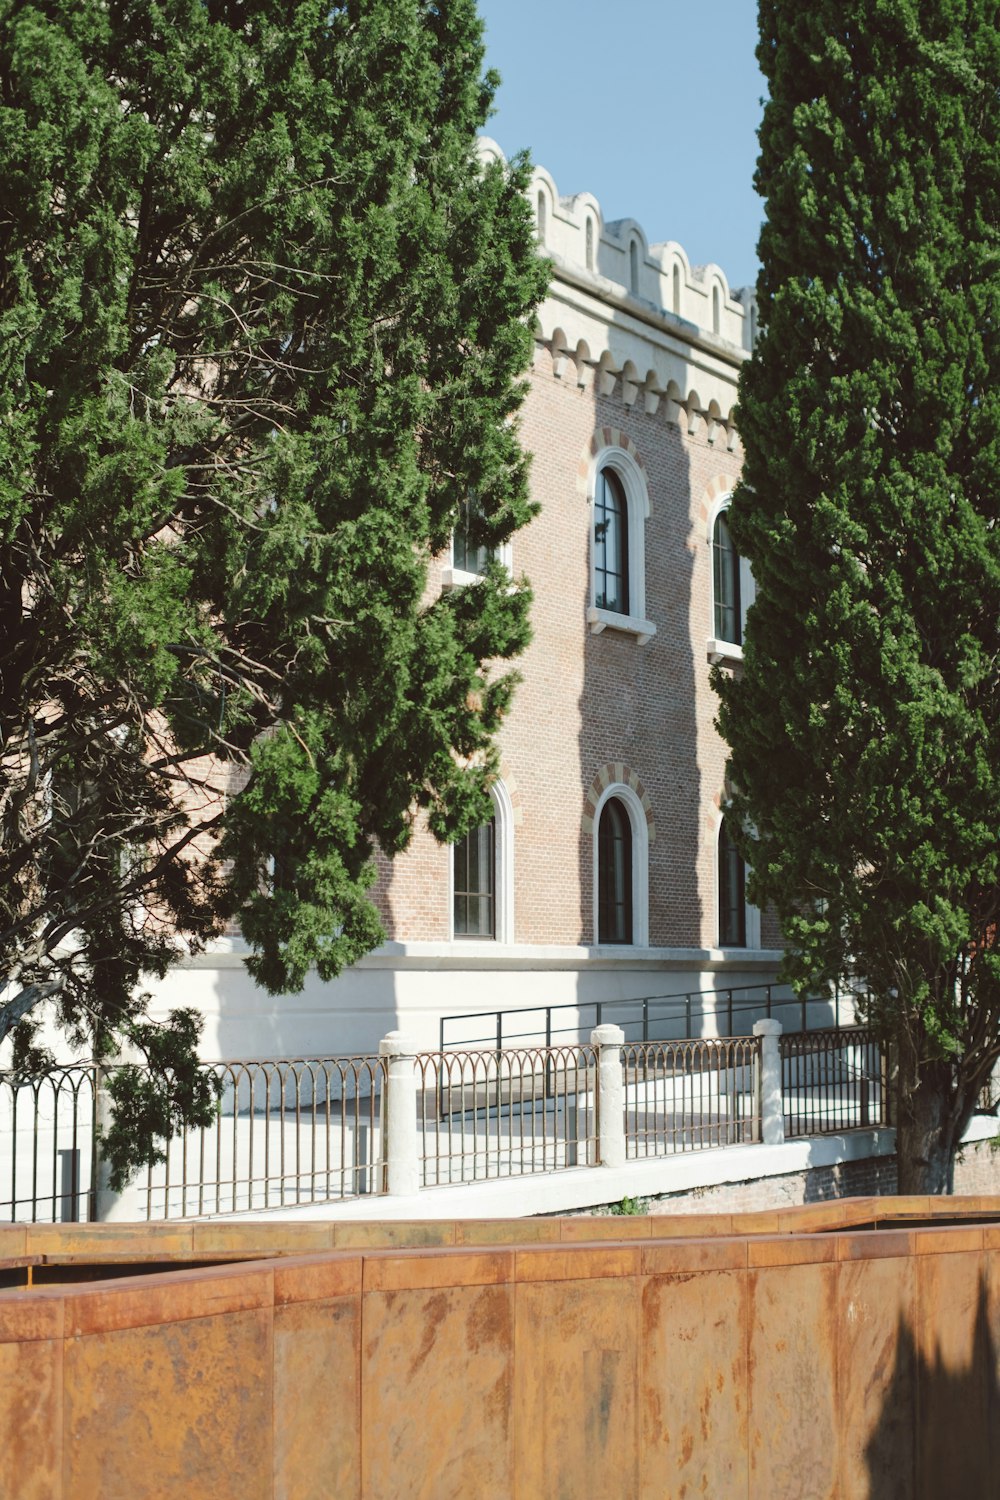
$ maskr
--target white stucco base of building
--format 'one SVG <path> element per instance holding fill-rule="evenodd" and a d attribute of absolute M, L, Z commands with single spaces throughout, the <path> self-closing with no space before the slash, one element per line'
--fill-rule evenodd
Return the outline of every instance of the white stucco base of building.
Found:
<path fill-rule="evenodd" d="M 376 1053 L 379 1040 L 390 1031 L 402 1030 L 424 1051 L 439 1047 L 441 1017 L 528 1007 L 567 1006 L 557 1023 L 573 1033 L 580 1024 L 588 1031 L 595 1023 L 593 1004 L 762 985 L 772 981 L 781 957 L 778 951 L 699 949 L 505 945 L 472 943 L 386 944 L 330 983 L 311 975 L 300 994 L 272 997 L 253 983 L 245 968 L 245 950 L 234 943 L 228 951 L 210 951 L 184 961 L 155 986 L 154 1014 L 180 1006 L 195 1006 L 205 1019 L 200 1052 L 205 1060 L 359 1055 Z M 709 1014 L 696 1019 L 694 1035 L 726 1034 L 725 1002 L 713 1014 L 708 1001 Z M 470 1021 L 465 1034 L 452 1027 L 448 1043 L 484 1041 L 483 1028 Z M 811 1026 L 834 1022 L 832 1007 L 829 1016 L 812 1014 Z M 789 1005 L 785 1029 L 793 1029 L 794 1007 Z M 571 1013 L 574 1006 L 586 1009 L 579 1019 Z M 545 1038 L 533 1035 L 529 1044 L 538 1045 Z"/>

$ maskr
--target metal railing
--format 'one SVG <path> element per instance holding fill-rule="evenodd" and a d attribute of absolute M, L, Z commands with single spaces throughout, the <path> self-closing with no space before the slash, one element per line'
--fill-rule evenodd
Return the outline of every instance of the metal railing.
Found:
<path fill-rule="evenodd" d="M 598 1132 L 595 1049 L 587 1044 L 537 1049 L 476 1050 L 426 1053 L 418 1055 L 418 1152 L 423 1186 L 469 1182 L 597 1164 Z"/>
<path fill-rule="evenodd" d="M 752 1142 L 760 1139 L 758 1072 L 760 1063 L 760 1042 L 758 1038 L 682 1041 L 624 1046 L 626 1154 L 636 1158 Z"/>
<path fill-rule="evenodd" d="M 780 1038 L 785 1134 L 788 1138 L 890 1124 L 889 1089 L 882 1048 L 868 1029 L 859 1027 L 846 1031 L 827 1030 L 804 1034 L 783 1034 Z"/>
<path fill-rule="evenodd" d="M 825 1026 L 851 1026 L 854 1020 L 853 995 L 839 994 L 825 998 L 796 995 L 788 985 L 768 983 L 610 1000 L 566 1003 L 457 1014 L 440 1019 L 440 1050 L 520 1046 L 547 1046 L 583 1043 L 595 1026 L 610 1022 L 622 1027 L 629 1043 L 701 1038 L 706 1020 L 714 1022 L 718 1035 L 728 1037 L 750 1034 L 757 1019 L 777 1019 L 784 1025 L 797 1025 L 805 1032 L 818 1017 Z"/>
<path fill-rule="evenodd" d="M 56 1067 L 45 1074 L 22 1078 L 0 1074 L 0 1218 L 13 1221 L 54 1222 L 86 1221 L 94 1215 L 91 1201 L 94 1176 L 95 1068 L 85 1064 Z"/>
<path fill-rule="evenodd" d="M 147 1219 L 173 1218 L 322 1203 L 382 1191 L 382 1110 L 385 1070 L 382 1058 L 364 1057 L 214 1063 L 203 1065 L 221 1084 L 218 1115 L 212 1127 L 180 1131 L 167 1145 L 165 1161 L 148 1169 L 144 1193 Z"/>

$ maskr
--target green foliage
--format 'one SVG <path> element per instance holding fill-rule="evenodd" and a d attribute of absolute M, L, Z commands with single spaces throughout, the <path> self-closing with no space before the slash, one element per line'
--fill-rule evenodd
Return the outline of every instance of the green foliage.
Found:
<path fill-rule="evenodd" d="M 648 1198 L 637 1198 L 626 1195 L 619 1203 L 609 1205 L 608 1212 L 610 1216 L 641 1216 L 648 1213 L 649 1202 Z"/>
<path fill-rule="evenodd" d="M 857 974 L 870 990 L 870 1020 L 898 1044 L 905 1123 L 943 1112 L 932 1133 L 947 1157 L 1000 1046 L 997 922 L 1000 899 L 1000 533 L 997 527 L 1000 417 L 1000 8 L 995 0 L 825 0 L 805 8 L 785 0 L 761 0 L 759 57 L 771 90 L 762 125 L 757 187 L 767 201 L 758 289 L 760 340 L 741 382 L 739 423 L 747 460 L 731 514 L 733 536 L 756 576 L 757 600 L 748 619 L 742 675 L 716 674 L 722 730 L 732 749 L 730 828 L 752 863 L 751 895 L 777 908 L 787 937 L 789 977 L 811 985 Z"/>
<path fill-rule="evenodd" d="M 153 1036 L 137 1033 L 136 987 L 237 916 L 255 949 L 251 970 L 274 993 L 301 984 L 310 965 L 330 977 L 381 939 L 368 894 L 376 844 L 391 855 L 406 846 L 417 809 L 449 838 L 483 815 L 496 758 L 492 743 L 514 681 L 503 667 L 527 642 L 529 593 L 494 568 L 476 589 L 429 601 L 426 571 L 474 491 L 478 542 L 496 547 L 532 514 L 515 419 L 532 342 L 528 319 L 546 284 L 524 195 L 526 163 L 480 165 L 474 143 L 492 100 L 474 0 L 347 0 L 343 3 L 205 0 L 0 0 L 0 923 L 0 967 L 18 1004 L 0 1006 L 0 1038 L 28 1007 L 53 995 L 69 1034 L 154 1049 Z M 131 1074 L 116 1102 L 145 1140 L 202 1105 L 166 1087 L 176 1056 L 144 1094 Z M 175 1018 L 163 1031 L 193 1053 L 195 1032 Z"/>

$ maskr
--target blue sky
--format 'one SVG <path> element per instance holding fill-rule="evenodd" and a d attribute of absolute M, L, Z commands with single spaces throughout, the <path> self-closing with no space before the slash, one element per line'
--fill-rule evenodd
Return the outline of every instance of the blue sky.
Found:
<path fill-rule="evenodd" d="M 478 0 L 486 26 L 487 62 L 502 74 L 496 113 L 486 128 L 508 155 L 524 147 L 552 174 L 561 194 L 592 191 L 608 221 L 632 215 L 643 226 L 650 243 L 674 238 L 686 249 L 692 264 L 719 263 L 733 288 L 754 282 L 762 203 L 751 188 L 764 83 L 756 63 L 756 6 L 752 0 L 714 0 L 710 6 L 670 0 Z"/>

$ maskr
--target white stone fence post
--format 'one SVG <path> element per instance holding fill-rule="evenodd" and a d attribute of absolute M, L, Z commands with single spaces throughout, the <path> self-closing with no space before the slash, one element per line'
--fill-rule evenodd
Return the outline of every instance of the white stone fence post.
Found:
<path fill-rule="evenodd" d="M 597 1083 L 598 1087 L 597 1105 L 599 1136 L 599 1164 L 605 1167 L 620 1168 L 625 1165 L 626 1155 L 624 1076 L 621 1050 L 625 1040 L 623 1028 L 613 1024 L 602 1024 L 592 1031 L 590 1040 L 598 1053 Z"/>
<path fill-rule="evenodd" d="M 383 1114 L 383 1150 L 386 1167 L 386 1192 L 392 1196 L 415 1194 L 420 1188 L 417 1125 L 417 1108 L 416 1045 L 400 1031 L 391 1031 L 379 1042 L 379 1056 L 386 1059 Z"/>
<path fill-rule="evenodd" d="M 761 1019 L 754 1024 L 754 1035 L 761 1039 L 761 1050 L 757 1084 L 757 1110 L 761 1125 L 761 1138 L 764 1144 L 775 1145 L 784 1143 L 783 1099 L 782 1090 L 782 1069 L 779 1039 L 783 1029 L 781 1023 L 773 1019 Z"/>

